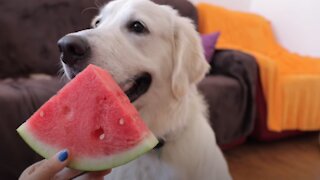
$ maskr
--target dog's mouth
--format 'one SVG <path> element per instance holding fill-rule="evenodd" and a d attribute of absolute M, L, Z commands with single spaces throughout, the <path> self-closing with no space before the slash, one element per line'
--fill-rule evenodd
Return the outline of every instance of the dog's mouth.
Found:
<path fill-rule="evenodd" d="M 125 93 L 128 97 L 131 103 L 137 100 L 138 99 L 147 92 L 150 87 L 152 82 L 152 78 L 151 74 L 150 74 L 146 72 L 139 74 L 123 83 L 119 83 L 121 88 Z"/>
<path fill-rule="evenodd" d="M 118 83 L 120 87 L 123 91 L 128 97 L 131 103 L 137 100 L 138 99 L 147 92 L 150 87 L 152 82 L 152 78 L 151 74 L 147 72 L 143 72 L 143 73 L 138 74 L 122 82 Z M 80 71 L 73 68 L 65 68 L 66 73 L 68 78 L 73 79 L 81 70 Z"/>
<path fill-rule="evenodd" d="M 139 74 L 123 83 L 121 83 L 119 84 L 121 88 L 125 93 L 128 97 L 131 103 L 137 100 L 138 99 L 148 91 L 150 87 L 152 82 L 152 78 L 151 74 L 150 74 L 146 72 Z"/>

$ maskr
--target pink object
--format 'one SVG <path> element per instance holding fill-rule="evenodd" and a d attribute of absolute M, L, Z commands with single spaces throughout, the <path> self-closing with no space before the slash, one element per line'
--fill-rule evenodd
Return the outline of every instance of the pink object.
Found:
<path fill-rule="evenodd" d="M 201 35 L 202 43 L 204 49 L 204 53 L 207 61 L 210 62 L 213 55 L 214 54 L 215 46 L 217 42 L 220 35 L 220 32 L 214 32 L 210 34 Z"/>

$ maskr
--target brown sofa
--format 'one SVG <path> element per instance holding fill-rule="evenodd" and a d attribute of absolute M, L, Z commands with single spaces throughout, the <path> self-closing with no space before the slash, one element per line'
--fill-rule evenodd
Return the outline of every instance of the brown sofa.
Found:
<path fill-rule="evenodd" d="M 0 124 L 0 141 L 1 145 L 0 154 L 0 177 L 7 180 L 16 179 L 27 166 L 40 159 L 22 140 L 14 130 L 22 123 L 42 104 L 58 90 L 62 87 L 64 83 L 59 75 L 60 64 L 58 50 L 56 43 L 58 39 L 67 33 L 82 29 L 87 28 L 91 19 L 98 11 L 91 7 L 97 7 L 93 0 L 33 0 L 29 1 L 11 0 L 0 2 L 0 50 Z M 245 137 L 252 131 L 254 111 L 254 103 L 251 99 L 255 91 L 250 87 L 254 86 L 256 65 L 254 59 L 240 52 L 229 50 L 218 50 L 212 59 L 214 67 L 208 76 L 200 85 L 200 89 L 204 92 L 210 108 L 211 122 L 213 127 L 216 131 L 218 142 L 222 144 L 227 144 L 239 138 Z M 197 21 L 197 11 L 191 4 L 184 0 L 153 0 L 161 4 L 171 4 L 183 14 Z"/>

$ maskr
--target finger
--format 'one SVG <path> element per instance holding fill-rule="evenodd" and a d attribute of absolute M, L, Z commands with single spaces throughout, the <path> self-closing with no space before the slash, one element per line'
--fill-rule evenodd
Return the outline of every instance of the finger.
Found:
<path fill-rule="evenodd" d="M 111 172 L 111 168 L 110 170 L 101 171 L 93 172 L 88 172 L 84 174 L 83 175 L 76 178 L 75 180 L 89 180 L 87 179 L 94 180 L 102 180 L 104 179 L 104 175 L 105 176 Z"/>
<path fill-rule="evenodd" d="M 30 179 L 29 177 L 33 174 L 38 167 L 45 161 L 43 160 L 38 162 L 37 162 L 25 169 L 21 174 L 19 178 L 19 180 Z"/>
<path fill-rule="evenodd" d="M 64 169 L 55 175 L 55 179 L 73 179 L 73 178 L 78 176 L 82 174 L 83 172 L 81 171 L 68 168 L 64 168 Z"/>
<path fill-rule="evenodd" d="M 38 168 L 36 168 L 32 176 L 35 179 L 50 179 L 53 177 L 60 171 L 68 164 L 69 157 L 67 149 L 59 152 L 51 158 L 43 161 L 44 162 L 40 164 Z"/>

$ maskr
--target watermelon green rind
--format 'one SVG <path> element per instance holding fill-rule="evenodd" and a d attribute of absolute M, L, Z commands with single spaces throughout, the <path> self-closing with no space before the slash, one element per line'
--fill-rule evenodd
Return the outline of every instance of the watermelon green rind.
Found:
<path fill-rule="evenodd" d="M 141 142 L 130 149 L 123 152 L 118 153 L 111 156 L 101 157 L 85 157 L 73 158 L 68 167 L 75 169 L 85 171 L 97 171 L 109 169 L 125 164 L 137 158 L 143 154 L 150 150 L 158 144 L 157 138 L 150 132 Z M 17 132 L 32 149 L 45 158 L 49 158 L 62 149 L 56 149 L 51 146 L 40 141 L 32 134 L 30 130 L 28 130 L 28 125 L 25 121 L 21 126 L 17 128 Z"/>

